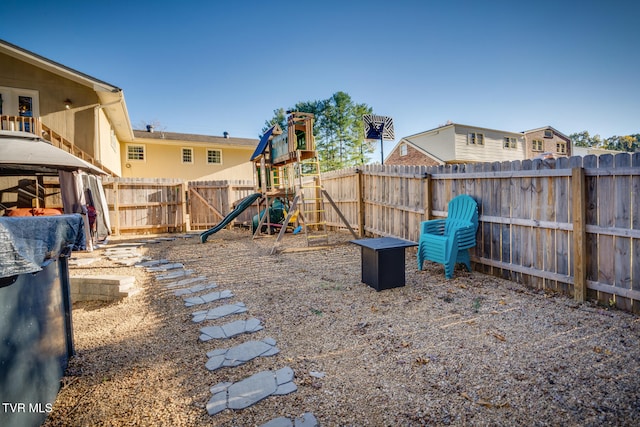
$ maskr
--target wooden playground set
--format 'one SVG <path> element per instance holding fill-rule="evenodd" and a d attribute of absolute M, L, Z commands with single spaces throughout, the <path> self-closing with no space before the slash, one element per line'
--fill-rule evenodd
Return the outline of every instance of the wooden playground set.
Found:
<path fill-rule="evenodd" d="M 274 253 L 287 230 L 297 233 L 303 232 L 306 237 L 308 247 L 323 247 L 329 244 L 325 214 L 325 200 L 334 209 L 354 238 L 359 238 L 322 185 L 320 164 L 313 134 L 314 115 L 310 113 L 296 112 L 289 112 L 286 133 L 277 123 L 265 132 L 251 158 L 254 165 L 254 181 L 256 185 L 256 192 L 236 203 L 234 209 L 216 226 L 200 234 L 200 242 L 205 243 L 208 237 L 227 226 L 237 216 L 252 205 L 258 204 L 258 213 L 253 219 L 252 229 L 254 238 L 263 235 L 277 235 L 272 253 Z"/>

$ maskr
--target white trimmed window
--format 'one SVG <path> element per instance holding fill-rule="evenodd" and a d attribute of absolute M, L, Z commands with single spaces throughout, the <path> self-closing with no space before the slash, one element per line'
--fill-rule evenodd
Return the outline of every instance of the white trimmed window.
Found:
<path fill-rule="evenodd" d="M 503 148 L 508 149 L 516 149 L 517 147 L 517 139 L 514 137 L 504 137 L 503 142 Z"/>
<path fill-rule="evenodd" d="M 400 147 L 400 156 L 406 156 L 408 151 L 407 144 L 401 144 Z"/>
<path fill-rule="evenodd" d="M 532 141 L 532 150 L 535 151 L 543 151 L 543 142 L 544 141 L 535 139 L 533 140 Z"/>
<path fill-rule="evenodd" d="M 557 153 L 562 154 L 566 154 L 567 150 L 567 146 L 566 142 L 557 142 L 556 145 L 556 149 Z"/>
<path fill-rule="evenodd" d="M 207 164 L 221 164 L 222 162 L 222 155 L 221 150 L 209 149 L 207 151 Z"/>
<path fill-rule="evenodd" d="M 127 144 L 127 161 L 145 161 L 145 145 L 139 145 Z"/>
<path fill-rule="evenodd" d="M 544 130 L 544 138 L 550 139 L 554 137 L 554 134 L 552 130 L 548 129 L 546 130 Z"/>
<path fill-rule="evenodd" d="M 480 133 L 471 132 L 469 133 L 468 134 L 468 144 L 479 145 L 484 145 L 484 134 Z"/>
<path fill-rule="evenodd" d="M 182 163 L 187 163 L 192 164 L 194 160 L 193 152 L 193 148 L 182 148 Z"/>

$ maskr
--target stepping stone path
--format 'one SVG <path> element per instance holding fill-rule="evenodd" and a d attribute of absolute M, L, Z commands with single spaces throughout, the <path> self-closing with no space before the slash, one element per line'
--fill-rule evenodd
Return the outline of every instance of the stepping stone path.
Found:
<path fill-rule="evenodd" d="M 174 279 L 175 281 L 161 284 L 167 289 L 174 289 L 175 297 L 182 297 L 186 307 L 213 303 L 220 300 L 233 298 L 234 294 L 229 290 L 209 292 L 203 295 L 194 295 L 201 292 L 217 288 L 217 284 L 202 276 L 192 277 L 193 270 L 185 269 L 183 263 L 173 263 L 166 259 L 152 260 L 142 256 L 136 251 L 140 245 L 175 240 L 175 238 L 157 238 L 140 243 L 125 244 L 106 249 L 105 255 L 117 262 L 142 268 L 155 275 L 157 282 Z M 270 396 L 284 395 L 297 391 L 297 386 L 293 381 L 295 376 L 293 370 L 286 366 L 275 371 L 261 371 L 237 382 L 221 382 L 210 388 L 212 396 L 206 406 L 208 414 L 212 416 L 225 410 L 234 410 L 247 408 Z M 205 365 L 206 370 L 213 371 L 226 367 L 232 368 L 249 362 L 256 358 L 276 355 L 280 352 L 273 337 L 264 339 L 247 341 L 230 348 L 216 349 L 207 352 L 208 360 Z M 199 341 L 220 340 L 256 332 L 265 329 L 258 318 L 251 318 L 233 321 L 222 325 L 201 327 Z M 208 309 L 192 312 L 193 323 L 215 320 L 228 316 L 247 312 L 247 308 L 243 301 Z M 279 417 L 265 423 L 260 427 L 318 427 L 319 423 L 312 413 L 305 413 L 297 418 Z M 190 238 L 197 234 L 188 234 L 177 237 Z"/>
<path fill-rule="evenodd" d="M 182 296 L 184 295 L 196 293 L 201 291 L 210 289 L 217 288 L 217 284 L 213 283 L 208 283 L 210 284 L 201 284 L 188 288 L 179 289 L 174 292 L 175 296 Z"/>
<path fill-rule="evenodd" d="M 150 260 L 138 263 L 135 266 L 139 268 L 144 268 L 156 266 L 169 263 L 169 261 L 165 259 L 160 259 L 162 260 Z"/>
<path fill-rule="evenodd" d="M 147 271 L 152 272 L 160 272 L 179 269 L 184 269 L 184 265 L 181 263 L 167 263 L 156 266 L 152 266 L 147 268 Z"/>
<path fill-rule="evenodd" d="M 205 365 L 208 370 L 213 371 L 223 367 L 234 367 L 245 363 L 258 357 L 265 357 L 277 354 L 279 350 L 276 346 L 276 341 L 271 338 L 266 338 L 260 341 L 249 341 L 228 349 L 217 349 L 207 352 L 209 359 Z"/>
<path fill-rule="evenodd" d="M 200 333 L 201 331 L 200 340 L 203 341 L 207 341 L 213 339 L 227 339 L 243 333 L 252 333 L 263 329 L 260 320 L 255 318 L 244 320 L 240 320 L 220 326 L 212 326 L 201 328 Z"/>
<path fill-rule="evenodd" d="M 224 382 L 211 387 L 210 391 L 213 395 L 206 406 L 209 415 L 213 415 L 218 413 L 225 409 L 243 409 L 250 406 L 271 395 L 285 395 L 293 392 L 297 390 L 297 386 L 293 383 L 294 373 L 292 369 L 287 366 L 276 371 L 263 371 L 235 383 Z"/>
<path fill-rule="evenodd" d="M 184 299 L 185 303 L 185 306 L 190 307 L 194 305 L 204 304 L 210 302 L 233 297 L 235 295 L 229 290 L 224 290 L 222 291 L 217 291 L 206 294 L 202 296 L 189 297 Z"/>
<path fill-rule="evenodd" d="M 239 303 L 224 305 L 213 309 L 197 311 L 192 313 L 193 317 L 192 319 L 194 323 L 199 323 L 205 320 L 215 320 L 232 314 L 236 314 L 243 313 L 247 311 L 245 304 L 241 302 L 237 302 Z"/>
<path fill-rule="evenodd" d="M 319 427 L 319 423 L 313 414 L 309 413 L 304 413 L 304 414 L 294 419 L 289 418 L 285 417 L 280 417 L 272 420 L 266 423 L 261 425 L 260 427 Z"/>
<path fill-rule="evenodd" d="M 190 276 L 194 271 L 193 270 L 189 270 L 179 269 L 180 270 L 171 271 L 167 273 L 158 275 L 156 275 L 156 279 L 161 280 L 174 279 L 182 277 Z"/>
<path fill-rule="evenodd" d="M 203 276 L 199 276 L 197 277 L 191 278 L 187 278 L 180 280 L 177 282 L 169 283 L 164 286 L 167 288 L 172 288 L 181 287 L 186 285 L 195 283 L 206 280 L 207 278 Z"/>

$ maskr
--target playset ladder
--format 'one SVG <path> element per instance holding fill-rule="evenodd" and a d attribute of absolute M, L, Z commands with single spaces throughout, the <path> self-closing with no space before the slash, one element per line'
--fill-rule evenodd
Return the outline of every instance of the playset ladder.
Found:
<path fill-rule="evenodd" d="M 323 191 L 321 183 L 320 165 L 317 155 L 305 160 L 300 159 L 300 152 L 298 151 L 297 173 L 298 177 L 297 190 L 297 196 L 299 197 L 298 208 L 303 221 L 302 226 L 307 239 L 308 246 L 324 245 L 328 244 L 328 238 Z"/>

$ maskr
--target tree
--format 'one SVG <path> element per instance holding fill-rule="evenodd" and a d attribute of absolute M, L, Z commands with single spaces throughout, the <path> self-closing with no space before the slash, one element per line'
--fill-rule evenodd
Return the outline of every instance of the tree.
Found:
<path fill-rule="evenodd" d="M 638 139 L 636 135 L 628 135 L 624 136 L 613 136 L 604 140 L 606 149 L 631 152 L 635 151 L 640 148 Z"/>
<path fill-rule="evenodd" d="M 273 111 L 275 115 L 269 120 L 265 121 L 265 125 L 262 129 L 262 135 L 269 129 L 277 123 L 281 128 L 281 129 L 286 130 L 287 124 L 287 117 L 284 108 L 280 108 Z"/>
<path fill-rule="evenodd" d="M 573 145 L 579 147 L 599 147 L 603 142 L 600 136 L 596 134 L 592 138 L 587 130 L 569 135 Z"/>
<path fill-rule="evenodd" d="M 590 136 L 587 130 L 581 132 L 572 134 L 569 136 L 574 146 L 581 147 L 589 147 L 602 148 L 612 150 L 632 152 L 640 149 L 640 134 L 627 135 L 623 136 L 613 136 L 603 140 L 599 135 Z"/>
<path fill-rule="evenodd" d="M 314 136 L 322 170 L 327 171 L 363 164 L 368 155 L 373 153 L 375 149 L 375 142 L 364 141 L 364 126 L 362 118 L 363 114 L 372 114 L 373 109 L 365 104 L 356 104 L 347 93 L 338 91 L 326 100 L 307 101 L 299 102 L 289 110 L 309 113 L 313 113 L 315 117 L 314 126 Z M 281 124 L 287 120 L 283 120 L 284 109 L 274 110 L 274 117 L 265 123 L 269 126 L 262 131 L 265 131 L 275 123 Z M 282 130 L 286 130 L 286 124 Z"/>

